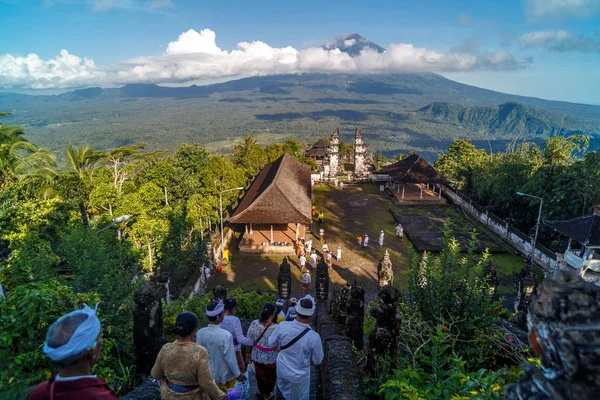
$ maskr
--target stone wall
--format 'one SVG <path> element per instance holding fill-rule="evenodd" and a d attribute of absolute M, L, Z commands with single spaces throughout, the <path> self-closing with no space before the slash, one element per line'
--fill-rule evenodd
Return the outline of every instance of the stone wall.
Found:
<path fill-rule="evenodd" d="M 345 336 L 339 334 L 337 325 L 328 312 L 326 302 L 318 303 L 316 323 L 317 331 L 320 335 L 323 343 L 324 353 L 325 357 L 321 366 L 321 379 L 323 391 L 323 398 L 327 399 L 346 400 L 360 400 L 364 399 L 360 387 L 361 376 L 360 369 L 355 360 L 351 339 Z"/>
<path fill-rule="evenodd" d="M 442 186 L 442 195 L 451 202 L 461 207 L 462 210 L 485 226 L 523 255 L 525 257 L 531 257 L 532 251 L 533 239 L 511 226 L 505 221 L 490 213 L 465 196 L 455 192 L 446 186 Z M 535 263 L 542 268 L 545 274 L 549 273 L 557 269 L 558 267 L 556 254 L 537 243 L 535 253 Z"/>

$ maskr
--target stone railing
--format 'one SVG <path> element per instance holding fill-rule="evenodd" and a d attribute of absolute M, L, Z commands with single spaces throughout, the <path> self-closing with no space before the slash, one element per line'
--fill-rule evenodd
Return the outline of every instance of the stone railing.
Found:
<path fill-rule="evenodd" d="M 533 242 L 532 238 L 513 227 L 507 222 L 501 219 L 489 212 L 467 197 L 454 191 L 446 186 L 442 186 L 442 195 L 450 201 L 462 208 L 462 210 L 485 226 L 523 255 L 525 257 L 531 257 Z M 557 255 L 537 242 L 535 250 L 535 263 L 541 267 L 545 274 L 546 274 L 558 268 L 557 259 Z"/>
<path fill-rule="evenodd" d="M 323 396 L 325 399 L 348 400 L 360 400 L 364 399 L 360 387 L 361 376 L 359 367 L 356 362 L 351 339 L 345 336 L 339 334 L 337 325 L 330 315 L 329 315 L 326 302 L 318 303 L 316 323 L 317 331 L 320 335 L 323 343 L 324 355 L 324 359 L 321 368 L 321 379 L 323 391 Z"/>

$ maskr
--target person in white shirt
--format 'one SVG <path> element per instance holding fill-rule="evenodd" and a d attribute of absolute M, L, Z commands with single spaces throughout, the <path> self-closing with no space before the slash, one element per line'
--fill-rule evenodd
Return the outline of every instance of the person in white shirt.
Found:
<path fill-rule="evenodd" d="M 310 253 L 312 248 L 312 241 L 313 240 L 309 239 L 305 241 L 306 252 Z"/>
<path fill-rule="evenodd" d="M 209 322 L 208 326 L 199 330 L 196 335 L 196 343 L 204 347 L 208 352 L 210 368 L 215 381 L 220 389 L 226 391 L 234 387 L 236 380 L 242 381 L 246 378 L 240 372 L 236 357 L 232 335 L 226 330 L 219 327 L 219 323 L 223 322 L 224 304 L 221 300 L 214 300 L 206 307 L 206 312 Z"/>
<path fill-rule="evenodd" d="M 364 237 L 363 246 L 363 247 L 367 247 L 368 245 L 368 243 L 369 239 L 368 234 L 365 233 Z"/>
<path fill-rule="evenodd" d="M 311 264 L 311 265 L 313 269 L 315 269 L 317 265 L 317 262 L 318 256 L 315 249 L 310 256 Z"/>
<path fill-rule="evenodd" d="M 324 241 L 324 234 L 325 232 L 323 228 L 320 228 L 319 232 L 320 240 L 323 241 Z"/>
<path fill-rule="evenodd" d="M 318 365 L 322 362 L 324 357 L 323 348 L 320 336 L 310 328 L 309 324 L 316 307 L 315 300 L 308 294 L 299 301 L 296 307 L 297 316 L 294 321 L 280 323 L 269 338 L 269 346 L 279 345 L 280 352 L 277 357 L 277 388 L 285 400 L 309 400 L 310 386 L 310 368 L 311 362 Z"/>
<path fill-rule="evenodd" d="M 384 232 L 382 229 L 379 236 L 379 246 L 383 246 L 384 236 Z"/>
<path fill-rule="evenodd" d="M 337 258 L 336 256 L 337 261 L 340 261 L 342 258 L 342 253 L 341 246 L 338 246 L 337 251 Z"/>
<path fill-rule="evenodd" d="M 402 239 L 403 237 L 403 226 L 400 224 L 399 223 L 396 229 L 396 235 L 400 238 Z"/>
<path fill-rule="evenodd" d="M 322 246 L 322 250 L 323 254 L 327 253 L 329 250 L 328 246 L 326 242 L 324 242 Z"/>
<path fill-rule="evenodd" d="M 235 298 L 230 298 L 225 300 L 224 305 L 224 316 L 223 321 L 220 325 L 221 328 L 227 330 L 232 335 L 234 347 L 236 353 L 236 357 L 241 374 L 244 374 L 246 370 L 246 366 L 242 355 L 241 348 L 242 345 L 247 346 L 253 346 L 254 344 L 253 340 L 244 336 L 239 318 L 235 316 L 237 301 Z"/>
<path fill-rule="evenodd" d="M 299 261 L 300 263 L 300 269 L 303 270 L 304 270 L 306 266 L 306 262 L 307 260 L 305 254 L 303 253 L 300 257 Z"/>
<path fill-rule="evenodd" d="M 297 304 L 297 299 L 295 298 L 291 298 L 290 301 L 290 305 L 286 313 L 285 318 L 286 321 L 291 321 L 295 320 L 296 316 L 296 310 L 295 308 Z"/>
<path fill-rule="evenodd" d="M 306 270 L 303 274 L 301 279 L 303 292 L 308 292 L 309 290 L 309 286 L 311 281 L 311 277 L 309 272 Z"/>

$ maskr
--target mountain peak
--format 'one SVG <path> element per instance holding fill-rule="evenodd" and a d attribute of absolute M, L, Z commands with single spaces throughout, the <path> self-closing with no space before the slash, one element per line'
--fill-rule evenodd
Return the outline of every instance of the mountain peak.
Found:
<path fill-rule="evenodd" d="M 382 47 L 364 37 L 356 33 L 346 33 L 333 38 L 324 43 L 321 47 L 326 50 L 338 49 L 343 52 L 347 53 L 352 56 L 358 56 L 362 50 L 368 48 L 377 51 L 378 53 L 382 53 L 386 50 Z"/>

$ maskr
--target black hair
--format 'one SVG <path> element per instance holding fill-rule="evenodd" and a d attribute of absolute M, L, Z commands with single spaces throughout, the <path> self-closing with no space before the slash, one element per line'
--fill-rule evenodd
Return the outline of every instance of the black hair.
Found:
<path fill-rule="evenodd" d="M 235 308 L 237 307 L 237 300 L 234 298 L 229 298 L 224 301 L 224 308 L 226 311 L 230 311 Z"/>
<path fill-rule="evenodd" d="M 173 330 L 173 333 L 181 337 L 186 337 L 193 333 L 193 332 L 199 325 L 199 320 L 195 313 L 189 312 L 183 312 L 178 315 L 175 322 L 175 326 Z"/>
<path fill-rule="evenodd" d="M 275 311 L 275 306 L 271 303 L 265 303 L 263 307 L 259 321 L 262 323 L 267 322 L 269 318 Z"/>

